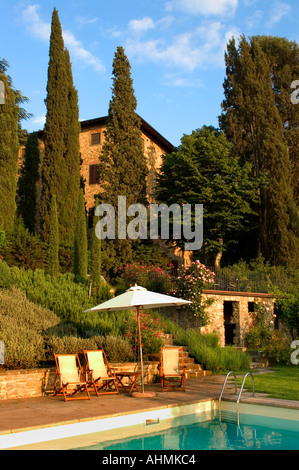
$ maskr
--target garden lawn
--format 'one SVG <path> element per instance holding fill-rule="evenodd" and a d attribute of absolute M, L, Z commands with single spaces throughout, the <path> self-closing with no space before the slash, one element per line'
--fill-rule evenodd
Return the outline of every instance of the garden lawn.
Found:
<path fill-rule="evenodd" d="M 255 391 L 261 393 L 267 393 L 270 397 L 274 398 L 299 401 L 299 365 L 297 366 L 274 367 L 272 372 L 254 375 L 254 379 Z M 252 386 L 250 377 L 246 379 L 245 386 L 247 390 L 252 390 Z"/>

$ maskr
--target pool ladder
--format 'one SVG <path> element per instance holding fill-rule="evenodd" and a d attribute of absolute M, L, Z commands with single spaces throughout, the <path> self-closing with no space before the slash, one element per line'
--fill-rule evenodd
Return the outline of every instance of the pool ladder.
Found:
<path fill-rule="evenodd" d="M 239 425 L 239 404 L 240 400 L 243 390 L 246 379 L 250 374 L 252 380 L 252 386 L 253 396 L 255 396 L 254 379 L 252 372 L 247 372 L 243 377 L 243 379 L 238 396 L 236 402 L 236 411 L 229 411 L 221 410 L 221 402 L 225 387 L 227 383 L 230 376 L 234 376 L 235 394 L 237 396 L 237 379 L 236 374 L 232 371 L 227 373 L 225 378 L 221 392 L 219 396 L 219 410 L 218 408 L 219 416 L 219 421 L 231 422 Z"/>

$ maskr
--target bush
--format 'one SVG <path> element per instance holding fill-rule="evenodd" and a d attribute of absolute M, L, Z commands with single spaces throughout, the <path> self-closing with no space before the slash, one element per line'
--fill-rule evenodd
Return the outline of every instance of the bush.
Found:
<path fill-rule="evenodd" d="M 179 275 L 175 280 L 174 285 L 174 295 L 193 302 L 187 307 L 200 321 L 201 326 L 207 325 L 210 322 L 206 309 L 213 303 L 214 299 L 208 299 L 204 300 L 202 294 L 204 288 L 208 288 L 210 284 L 214 282 L 215 274 L 198 260 L 195 260 L 189 265 L 181 268 Z"/>
<path fill-rule="evenodd" d="M 5 348 L 5 366 L 11 369 L 38 367 L 40 363 L 46 360 L 46 354 L 44 346 L 43 332 L 54 325 L 59 321 L 53 313 L 43 308 L 30 303 L 26 298 L 25 294 L 15 289 L 9 290 L 0 290 L 0 340 L 4 342 Z"/>
<path fill-rule="evenodd" d="M 5 232 L 4 230 L 0 229 L 0 250 L 1 248 L 4 244 L 5 240 L 6 237 Z"/>
<path fill-rule="evenodd" d="M 144 355 L 152 353 L 152 354 L 159 353 L 163 345 L 163 341 L 161 336 L 166 326 L 158 317 L 154 318 L 150 313 L 141 313 L 140 316 L 141 333 L 142 345 L 143 353 Z M 134 351 L 138 352 L 139 348 L 138 333 L 138 328 L 137 319 L 131 314 L 127 319 L 125 325 L 126 325 L 124 335 L 128 340 Z"/>
<path fill-rule="evenodd" d="M 166 293 L 171 290 L 171 277 L 167 271 L 159 266 L 134 263 L 135 264 L 128 264 L 124 267 L 121 275 L 122 281 L 120 284 L 124 290 L 128 289 L 131 286 L 137 284 L 151 291 Z"/>
<path fill-rule="evenodd" d="M 191 356 L 206 369 L 214 372 L 218 372 L 232 370 L 244 370 L 250 368 L 250 359 L 249 355 L 231 346 L 223 348 L 218 346 L 218 338 L 216 334 L 201 335 L 198 331 L 193 329 L 183 330 L 182 328 L 178 328 L 175 334 L 175 339 L 176 343 L 187 347 Z"/>
<path fill-rule="evenodd" d="M 298 290 L 293 289 L 293 290 L 287 293 L 280 293 L 276 303 L 276 308 L 280 319 L 293 335 L 294 340 L 299 333 L 299 294 Z"/>
<path fill-rule="evenodd" d="M 26 270 L 15 267 L 9 267 L 3 260 L 0 264 L 0 287 L 10 287 L 14 286 L 27 293 L 28 299 L 37 304 L 45 307 L 53 311 L 65 322 L 74 322 L 80 325 L 85 319 L 83 311 L 111 297 L 109 285 L 103 284 L 100 296 L 89 298 L 89 286 L 88 281 L 82 282 L 75 282 L 75 276 L 72 274 L 60 274 L 54 277 L 40 269 L 32 270 Z"/>
<path fill-rule="evenodd" d="M 262 350 L 263 355 L 269 360 L 270 364 L 275 365 L 291 365 L 290 359 L 291 355 L 290 345 L 292 340 L 290 335 L 285 332 L 276 330 L 272 332 L 272 335 L 263 343 Z"/>
<path fill-rule="evenodd" d="M 39 367 L 55 363 L 53 353 L 78 353 L 82 359 L 82 349 L 95 349 L 104 348 L 110 362 L 123 362 L 133 358 L 132 346 L 124 338 L 111 335 L 103 336 L 81 337 L 79 330 L 74 324 L 61 322 L 60 318 L 48 309 L 34 304 L 27 299 L 25 293 L 15 288 L 9 289 L 0 289 L 0 340 L 5 344 L 5 366 L 10 369 L 31 368 Z"/>
<path fill-rule="evenodd" d="M 124 362 L 133 360 L 134 354 L 131 346 L 128 340 L 123 339 L 123 338 L 110 335 L 107 336 L 102 339 L 102 347 L 104 348 L 107 358 L 111 362 Z"/>
<path fill-rule="evenodd" d="M 0 242 L 1 254 L 4 260 L 11 266 L 21 266 L 26 269 L 45 269 L 47 266 L 47 244 L 38 237 L 30 233 L 28 229 L 25 227 L 21 218 L 17 217 L 13 231 L 6 233 L 6 239 L 1 249 L 1 244 Z"/>
<path fill-rule="evenodd" d="M 266 358 L 273 364 L 290 364 L 290 346 L 292 339 L 291 335 L 285 331 L 273 330 L 264 305 L 262 304 L 256 304 L 255 323 L 254 325 L 247 334 L 245 338 L 246 346 L 251 349 L 259 349 Z"/>

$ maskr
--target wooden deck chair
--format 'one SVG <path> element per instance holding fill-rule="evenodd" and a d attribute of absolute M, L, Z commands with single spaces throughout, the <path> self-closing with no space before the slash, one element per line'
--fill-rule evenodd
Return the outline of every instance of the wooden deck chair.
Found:
<path fill-rule="evenodd" d="M 112 370 L 105 355 L 104 349 L 99 350 L 83 350 L 86 362 L 86 373 L 89 387 L 93 386 L 97 396 L 107 394 L 118 394 L 119 392 L 117 385 L 115 373 L 113 369 Z"/>
<path fill-rule="evenodd" d="M 54 385 L 54 396 L 61 394 L 64 396 L 65 401 L 80 399 L 91 399 L 87 388 L 87 383 L 83 374 L 83 370 L 80 363 L 79 358 L 77 354 L 54 354 L 56 365 L 56 375 Z M 82 392 L 86 393 L 86 396 L 82 395 L 74 396 Z"/>
<path fill-rule="evenodd" d="M 162 391 L 169 390 L 178 390 L 185 391 L 185 384 L 186 376 L 184 360 L 183 355 L 183 347 L 166 347 L 161 349 L 161 355 L 160 374 L 162 389 Z"/>

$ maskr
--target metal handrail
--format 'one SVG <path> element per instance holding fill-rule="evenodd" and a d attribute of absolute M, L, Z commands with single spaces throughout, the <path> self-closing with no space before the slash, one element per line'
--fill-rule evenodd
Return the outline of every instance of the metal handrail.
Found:
<path fill-rule="evenodd" d="M 231 371 L 227 373 L 222 389 L 219 397 L 219 401 L 221 401 L 222 396 L 227 382 L 228 378 L 231 374 L 234 376 L 235 382 L 235 394 L 237 394 L 237 379 L 236 374 L 232 371 Z"/>
<path fill-rule="evenodd" d="M 246 379 L 249 374 L 252 378 L 252 382 L 253 396 L 255 396 L 254 379 L 253 373 L 249 372 L 244 375 L 241 387 L 239 393 L 237 401 L 237 405 L 238 404 L 241 397 L 241 396 L 245 382 Z"/>
<path fill-rule="evenodd" d="M 253 396 L 255 396 L 254 382 L 254 378 L 253 373 L 249 372 L 244 375 L 241 387 L 238 396 L 236 403 L 236 417 L 237 425 L 239 425 L 239 403 L 243 389 L 247 376 L 250 375 L 252 378 L 252 380 Z M 234 376 L 235 380 L 235 394 L 237 394 L 237 381 L 236 374 L 232 371 L 231 371 L 227 373 L 219 398 L 219 420 L 221 421 L 222 417 L 221 408 L 220 404 L 222 397 L 228 378 L 231 374 Z"/>

